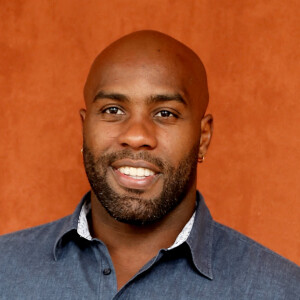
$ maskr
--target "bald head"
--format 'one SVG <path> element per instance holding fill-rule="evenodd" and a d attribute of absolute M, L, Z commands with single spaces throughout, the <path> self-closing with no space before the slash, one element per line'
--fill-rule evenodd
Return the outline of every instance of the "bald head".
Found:
<path fill-rule="evenodd" d="M 127 72 L 129 77 L 131 73 L 130 69 L 138 70 L 139 76 L 144 76 L 147 80 L 149 71 L 161 74 L 165 74 L 167 80 L 171 85 L 176 84 L 181 90 L 184 96 L 197 103 L 203 117 L 208 103 L 208 94 L 206 74 L 204 67 L 199 57 L 189 48 L 180 42 L 169 36 L 160 32 L 147 30 L 148 31 L 140 31 L 132 33 L 121 38 L 111 44 L 98 55 L 92 65 L 84 89 L 84 94 L 86 105 L 89 105 L 103 83 L 107 84 L 107 76 L 113 72 L 118 72 L 123 74 Z"/>

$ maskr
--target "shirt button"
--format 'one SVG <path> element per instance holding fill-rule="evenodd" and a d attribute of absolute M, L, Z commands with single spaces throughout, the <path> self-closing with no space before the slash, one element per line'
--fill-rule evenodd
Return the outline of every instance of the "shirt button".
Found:
<path fill-rule="evenodd" d="M 104 276 L 105 275 L 109 275 L 111 273 L 111 269 L 109 268 L 105 268 L 103 271 Z"/>

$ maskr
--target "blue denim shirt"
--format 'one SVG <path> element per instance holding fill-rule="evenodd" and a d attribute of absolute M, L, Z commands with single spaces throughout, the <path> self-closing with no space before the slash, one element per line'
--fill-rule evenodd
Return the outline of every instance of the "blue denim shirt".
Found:
<path fill-rule="evenodd" d="M 87 194 L 72 215 L 51 223 L 37 227 L 6 235 L 0 238 L 0 300 L 25 299 L 99 299 L 103 300 L 110 299 L 149 299 L 153 300 L 168 299 L 214 299 L 231 300 L 244 299 L 260 299 L 269 300 L 284 299 L 295 300 L 300 299 L 300 268 L 296 265 L 237 232 L 213 221 L 201 195 L 197 194 L 198 202 L 195 220 L 192 230 L 186 242 L 176 248 L 170 250 L 162 249 L 122 288 L 118 292 L 114 268 L 106 246 L 100 241 L 96 239 L 89 241 L 79 236 L 76 229 L 78 218 L 83 202 L 91 195 Z"/>

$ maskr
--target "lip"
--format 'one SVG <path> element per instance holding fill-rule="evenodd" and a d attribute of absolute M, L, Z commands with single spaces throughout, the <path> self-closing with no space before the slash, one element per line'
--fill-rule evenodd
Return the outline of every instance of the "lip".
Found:
<path fill-rule="evenodd" d="M 155 173 L 155 175 L 159 174 L 160 173 L 160 169 L 156 166 L 153 164 L 143 160 L 138 160 L 124 159 L 120 159 L 122 160 L 115 161 L 115 162 L 111 164 L 112 168 L 117 169 L 121 167 L 127 166 L 137 168 L 145 168 L 149 169 Z"/>
<path fill-rule="evenodd" d="M 154 165 L 146 161 L 138 160 L 123 159 L 117 161 L 112 164 L 110 168 L 112 172 L 114 178 L 118 184 L 120 186 L 125 188 L 141 190 L 147 190 L 151 188 L 157 181 L 160 177 L 160 170 Z M 117 169 L 125 166 L 139 168 L 146 168 L 151 170 L 156 174 L 143 178 L 134 178 L 122 173 Z"/>

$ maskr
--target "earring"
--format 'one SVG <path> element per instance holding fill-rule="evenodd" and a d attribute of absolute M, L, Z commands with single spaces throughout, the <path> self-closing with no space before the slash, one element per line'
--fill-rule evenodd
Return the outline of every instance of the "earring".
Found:
<path fill-rule="evenodd" d="M 81 153 L 83 153 L 83 148 L 81 148 Z"/>
<path fill-rule="evenodd" d="M 198 163 L 200 163 L 204 162 L 205 158 L 204 155 L 201 154 L 198 158 L 197 162 L 198 160 Z"/>

